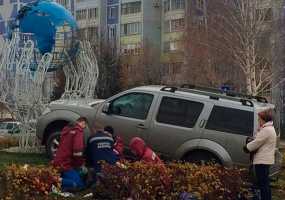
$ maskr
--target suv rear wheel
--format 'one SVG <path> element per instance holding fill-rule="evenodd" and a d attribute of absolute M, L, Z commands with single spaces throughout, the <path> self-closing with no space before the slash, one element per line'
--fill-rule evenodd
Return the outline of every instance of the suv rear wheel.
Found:
<path fill-rule="evenodd" d="M 208 163 L 219 164 L 221 165 L 222 163 L 218 157 L 213 154 L 209 152 L 205 151 L 194 151 L 187 154 L 184 159 L 187 162 L 189 162 L 197 164 L 206 164 Z"/>
<path fill-rule="evenodd" d="M 61 133 L 60 130 L 58 130 L 53 132 L 52 132 L 49 137 L 46 144 L 46 150 L 47 154 L 50 159 L 53 159 L 57 150 L 59 146 L 60 138 Z"/>

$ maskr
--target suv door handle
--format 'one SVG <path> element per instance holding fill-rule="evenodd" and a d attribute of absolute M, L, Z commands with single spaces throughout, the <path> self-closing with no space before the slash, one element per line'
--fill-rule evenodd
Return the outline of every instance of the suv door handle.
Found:
<path fill-rule="evenodd" d="M 137 128 L 143 129 L 147 129 L 144 124 L 139 124 L 138 123 Z"/>

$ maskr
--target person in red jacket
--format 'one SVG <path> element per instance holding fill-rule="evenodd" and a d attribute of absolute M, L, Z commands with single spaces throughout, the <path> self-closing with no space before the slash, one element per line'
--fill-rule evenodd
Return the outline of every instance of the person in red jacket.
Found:
<path fill-rule="evenodd" d="M 145 144 L 144 140 L 138 137 L 135 137 L 131 139 L 129 146 L 133 154 L 141 161 L 143 161 L 147 163 L 154 164 L 159 164 L 164 165 L 164 164 L 161 160 L 152 149 L 151 149 Z"/>
<path fill-rule="evenodd" d="M 162 166 L 160 168 L 160 169 L 162 176 L 161 174 L 161 179 L 165 186 L 169 187 L 170 183 L 170 180 L 166 172 L 167 171 L 165 166 L 163 162 L 152 149 L 147 146 L 143 139 L 142 139 L 138 137 L 133 137 L 135 138 L 132 138 L 129 144 L 130 149 L 132 152 L 139 160 L 144 162 L 148 164 L 154 164 Z"/>
<path fill-rule="evenodd" d="M 67 191 L 74 190 L 84 188 L 84 184 L 80 176 L 79 170 L 84 164 L 83 152 L 84 150 L 84 132 L 83 132 L 87 125 L 87 120 L 85 117 L 81 117 L 76 120 L 75 124 L 70 124 L 65 127 L 64 128 L 61 133 L 61 137 L 60 141 L 59 146 L 54 159 L 52 163 L 55 167 L 59 168 L 61 172 L 62 182 L 62 190 Z"/>

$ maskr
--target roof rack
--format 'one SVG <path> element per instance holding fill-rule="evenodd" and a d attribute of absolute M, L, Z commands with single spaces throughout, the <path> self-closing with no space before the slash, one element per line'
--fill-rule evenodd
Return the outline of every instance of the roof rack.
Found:
<path fill-rule="evenodd" d="M 180 87 L 183 88 L 184 88 L 196 90 L 200 90 L 214 93 L 223 94 L 227 96 L 235 97 L 244 98 L 251 100 L 253 99 L 257 101 L 257 102 L 268 103 L 267 99 L 264 97 L 258 96 L 254 96 L 240 93 L 232 91 L 224 91 L 220 89 L 207 87 L 198 86 L 190 84 L 184 84 Z"/>
<path fill-rule="evenodd" d="M 214 100 L 218 100 L 221 98 L 239 102 L 243 105 L 252 107 L 254 106 L 252 100 L 253 99 L 257 100 L 259 102 L 267 103 L 267 101 L 264 97 L 252 96 L 244 94 L 234 92 L 224 91 L 219 89 L 206 87 L 192 85 L 190 84 L 183 84 L 181 87 L 167 86 L 164 87 L 159 90 L 169 92 L 175 93 L 173 92 L 178 91 L 189 92 L 197 94 L 205 95 L 209 96 L 209 98 Z"/>

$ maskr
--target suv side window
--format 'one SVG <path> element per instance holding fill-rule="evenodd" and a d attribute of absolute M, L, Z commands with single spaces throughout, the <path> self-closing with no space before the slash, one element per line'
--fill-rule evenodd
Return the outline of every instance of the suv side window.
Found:
<path fill-rule="evenodd" d="M 253 132 L 253 127 L 254 117 L 253 112 L 231 108 L 224 107 L 220 106 L 214 106 L 209 118 L 207 124 L 205 128 L 207 129 L 219 131 L 223 132 L 227 132 L 235 134 L 238 134 L 246 136 L 251 136 Z"/>
<path fill-rule="evenodd" d="M 6 129 L 7 124 L 5 123 L 0 123 L 0 128 L 2 129 Z"/>
<path fill-rule="evenodd" d="M 130 93 L 132 94 L 127 94 L 116 99 L 111 103 L 111 113 L 117 115 L 131 118 L 142 119 L 146 119 L 154 96 L 150 94 L 144 93 Z"/>
<path fill-rule="evenodd" d="M 8 130 L 13 129 L 13 123 L 9 123 L 8 122 L 7 127 Z"/>
<path fill-rule="evenodd" d="M 194 127 L 203 109 L 204 105 L 203 103 L 181 99 L 169 97 L 163 97 L 162 101 L 161 102 L 159 110 L 156 118 L 157 122 L 168 124 L 185 127 L 190 128 Z"/>

